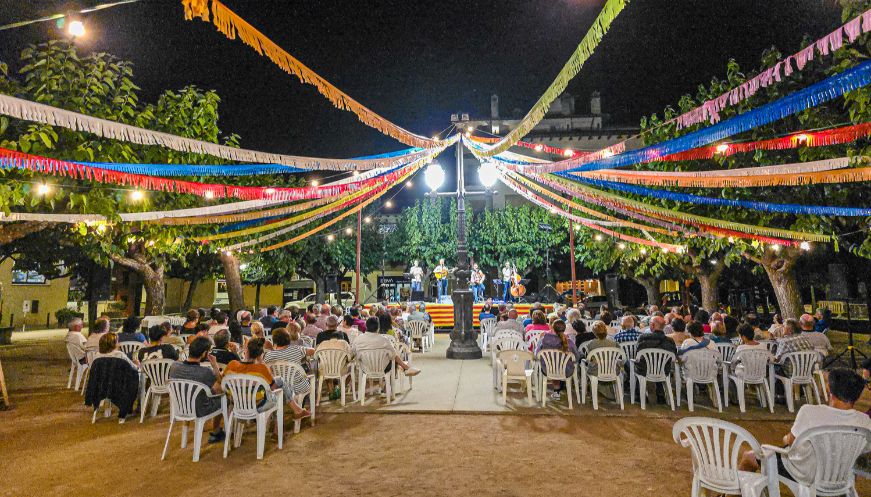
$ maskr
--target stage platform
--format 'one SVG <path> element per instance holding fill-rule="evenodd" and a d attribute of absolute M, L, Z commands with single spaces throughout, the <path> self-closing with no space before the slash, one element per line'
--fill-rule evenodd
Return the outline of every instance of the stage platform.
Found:
<path fill-rule="evenodd" d="M 453 304 L 446 304 L 426 303 L 426 311 L 430 314 L 437 329 L 452 329 L 454 326 L 454 308 Z M 473 309 L 473 326 L 478 327 L 480 325 L 478 317 L 484 304 L 474 304 Z M 520 315 L 528 314 L 532 304 L 519 303 L 514 305 L 514 309 L 516 309 Z M 546 311 L 550 312 L 553 307 L 551 304 L 544 304 Z"/>

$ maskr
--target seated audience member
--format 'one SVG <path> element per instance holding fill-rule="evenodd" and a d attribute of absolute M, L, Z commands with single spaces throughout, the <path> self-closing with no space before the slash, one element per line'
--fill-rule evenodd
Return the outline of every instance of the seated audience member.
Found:
<path fill-rule="evenodd" d="M 805 338 L 821 356 L 824 359 L 832 348 L 831 343 L 826 334 L 815 330 L 814 318 L 808 314 L 804 314 L 799 318 L 799 322 L 802 332 L 802 334 Z M 829 329 L 827 325 L 825 329 Z"/>
<path fill-rule="evenodd" d="M 678 352 L 679 356 L 691 351 L 701 349 L 716 350 L 716 347 L 713 341 L 704 336 L 704 332 L 703 325 L 697 321 L 692 321 L 687 327 L 690 337 L 683 341 Z"/>
<path fill-rule="evenodd" d="M 214 324 L 211 325 L 208 332 L 210 336 L 214 336 L 217 331 L 229 329 L 228 322 L 228 315 L 221 311 L 220 311 L 213 316 Z"/>
<path fill-rule="evenodd" d="M 542 336 L 535 353 L 537 355 L 543 350 L 560 350 L 564 353 L 571 355 L 573 360 L 567 364 L 565 373 L 568 377 L 573 374 L 578 355 L 578 351 L 574 343 L 570 341 L 566 335 L 566 325 L 564 321 L 560 320 L 556 320 L 553 325 L 553 333 L 548 333 Z M 560 381 L 555 381 L 553 385 L 554 389 L 552 397 L 556 399 L 560 398 Z M 544 363 L 542 359 L 542 368 L 544 367 Z"/>
<path fill-rule="evenodd" d="M 262 325 L 259 324 L 259 322 L 253 322 L 251 328 L 252 334 L 252 338 L 261 338 L 264 340 L 265 348 L 268 350 L 272 348 L 272 344 L 270 341 L 266 340 L 265 331 Z"/>
<path fill-rule="evenodd" d="M 231 350 L 230 333 L 226 330 L 220 330 L 213 336 L 214 346 L 211 351 L 210 354 L 215 357 L 217 362 L 225 365 L 234 360 L 239 360 L 240 358 L 234 346 Z"/>
<path fill-rule="evenodd" d="M 829 309 L 817 308 L 815 315 L 816 321 L 814 324 L 812 331 L 824 333 L 828 331 L 830 327 L 831 323 L 831 312 Z"/>
<path fill-rule="evenodd" d="M 537 310 L 532 313 L 531 318 L 531 323 L 525 327 L 524 339 L 528 340 L 530 331 L 541 331 L 550 332 L 551 330 L 547 323 L 545 315 L 542 310 Z"/>
<path fill-rule="evenodd" d="M 230 338 L 231 343 L 238 345 L 242 345 L 243 341 L 244 341 L 243 337 L 242 328 L 239 322 L 234 319 L 230 319 L 228 323 L 228 330 Z M 250 333 L 250 327 L 249 330 Z"/>
<path fill-rule="evenodd" d="M 180 336 L 169 321 L 165 321 L 159 326 L 163 327 L 166 332 L 163 339 L 162 338 L 162 343 L 172 345 L 183 348 L 185 344 L 185 339 Z"/>
<path fill-rule="evenodd" d="M 771 338 L 775 340 L 781 338 L 783 334 L 783 320 L 780 314 L 775 313 L 773 316 L 772 325 L 768 328 L 768 333 Z"/>
<path fill-rule="evenodd" d="M 756 314 L 751 312 L 746 314 L 744 318 L 744 323 L 748 324 L 753 327 L 756 334 L 756 340 L 770 340 L 771 338 L 767 331 L 768 330 L 762 330 L 759 326 L 758 318 Z"/>
<path fill-rule="evenodd" d="M 85 343 L 84 348 L 86 352 L 97 352 L 99 348 L 99 339 L 106 333 L 110 331 L 110 321 L 105 318 L 98 318 L 95 322 L 93 327 L 89 330 L 89 334 Z"/>
<path fill-rule="evenodd" d="M 734 317 L 730 315 L 723 315 L 723 322 L 726 329 L 726 336 L 730 339 L 738 337 L 737 329 L 740 324 L 738 320 Z"/>
<path fill-rule="evenodd" d="M 495 330 L 507 329 L 512 330 L 518 332 L 522 336 L 524 333 L 524 328 L 520 322 L 518 322 L 518 313 L 515 309 L 511 309 L 504 313 L 505 319 L 499 321 L 496 326 Z"/>
<path fill-rule="evenodd" d="M 379 323 L 379 333 L 393 336 L 397 336 L 396 330 L 394 329 L 392 320 L 388 313 L 382 312 L 377 316 Z"/>
<path fill-rule="evenodd" d="M 69 320 L 68 325 L 68 332 L 66 335 L 65 340 L 67 344 L 73 344 L 76 357 L 81 364 L 87 364 L 86 351 L 86 345 L 87 339 L 82 333 L 82 331 L 84 324 L 81 318 L 76 317 Z"/>
<path fill-rule="evenodd" d="M 213 345 L 207 336 L 197 336 L 190 342 L 187 360 L 176 362 L 170 367 L 169 376 L 170 380 L 185 380 L 200 383 L 208 390 L 199 394 L 195 401 L 195 409 L 196 415 L 201 417 L 215 412 L 221 409 L 221 395 L 223 391 L 221 385 L 221 374 L 216 358 L 209 353 Z M 214 443 L 223 441 L 225 434 L 221 428 L 222 416 L 216 416 L 212 422 L 212 430 L 207 443 Z M 211 367 L 207 368 L 200 365 L 201 361 L 208 361 Z"/>
<path fill-rule="evenodd" d="M 635 318 L 631 315 L 625 315 L 620 320 L 621 329 L 612 337 L 615 342 L 619 344 L 620 343 L 637 341 L 640 337 L 640 333 L 635 326 Z"/>
<path fill-rule="evenodd" d="M 103 400 L 108 400 L 119 408 L 119 423 L 124 423 L 126 417 L 132 410 L 139 391 L 139 376 L 138 369 L 125 354 L 118 349 L 119 342 L 116 334 L 108 331 L 100 339 L 98 353 L 91 364 L 88 381 L 84 394 L 86 405 L 90 406 L 96 411 Z"/>
<path fill-rule="evenodd" d="M 595 339 L 595 334 L 588 330 L 583 320 L 580 310 L 576 309 L 570 309 L 567 313 L 566 319 L 568 324 L 569 324 L 576 334 L 574 339 L 575 343 L 578 348 L 586 342 Z"/>
<path fill-rule="evenodd" d="M 295 395 L 292 385 L 285 385 L 281 378 L 273 378 L 269 367 L 263 363 L 264 345 L 264 340 L 257 338 L 252 338 L 246 343 L 245 359 L 241 361 L 232 361 L 225 367 L 224 376 L 238 374 L 255 376 L 263 379 L 269 386 L 269 391 L 260 390 L 257 394 L 258 411 L 262 412 L 273 408 L 275 400 L 271 391 L 279 388 L 283 389 L 285 402 L 292 409 L 295 420 L 310 416 L 309 412 L 298 405 L 294 399 Z"/>
<path fill-rule="evenodd" d="M 100 339 L 99 352 L 96 357 L 112 357 L 125 359 L 131 367 L 138 370 L 138 366 L 137 363 L 120 350 L 120 342 L 117 334 L 110 332 L 107 333 Z"/>
<path fill-rule="evenodd" d="M 650 321 L 650 332 L 642 334 L 639 338 L 637 352 L 646 349 L 659 349 L 667 351 L 677 355 L 677 348 L 675 342 L 670 338 L 664 334 L 665 321 L 662 316 L 653 316 Z M 642 360 L 636 364 L 636 372 L 643 375 L 646 374 L 646 362 Z M 661 384 L 657 391 L 658 398 L 660 395 Z M 671 367 L 667 368 L 670 372 Z"/>
<path fill-rule="evenodd" d="M 530 308 L 527 318 L 523 320 L 522 324 L 525 330 L 529 325 L 533 324 L 533 320 L 532 315 L 537 311 L 543 311 L 543 307 L 540 302 L 535 302 Z"/>
<path fill-rule="evenodd" d="M 322 304 L 319 309 L 319 313 L 316 318 L 315 326 L 316 326 L 322 330 L 326 330 L 326 321 L 329 316 L 331 316 L 331 307 L 327 304 Z"/>
<path fill-rule="evenodd" d="M 182 325 L 180 333 L 183 336 L 192 335 L 196 334 L 197 330 L 197 326 L 200 321 L 200 316 L 199 312 L 195 309 L 189 309 L 186 314 L 185 322 Z"/>
<path fill-rule="evenodd" d="M 294 345 L 291 344 L 291 335 L 285 328 L 277 328 L 272 332 L 273 345 L 273 349 L 269 350 L 264 353 L 264 361 L 267 365 L 276 362 L 287 362 L 299 365 L 307 372 L 309 371 L 309 360 L 314 355 L 315 349 Z M 298 393 L 308 392 L 310 387 L 309 379 L 304 375 L 298 375 L 295 379 L 293 386 L 294 391 Z"/>
<path fill-rule="evenodd" d="M 380 331 L 378 326 L 380 322 L 378 318 L 373 317 L 368 319 L 366 325 L 367 331 L 358 336 L 351 347 L 351 352 L 353 356 L 358 356 L 362 351 L 379 350 L 386 350 L 393 358 L 393 362 L 403 370 L 406 376 L 415 376 L 420 373 L 420 369 L 409 366 L 396 352 L 390 340 Z M 392 362 L 391 364 L 386 371 L 392 370 Z"/>
<path fill-rule="evenodd" d="M 167 334 L 166 329 L 159 325 L 154 325 L 149 328 L 149 335 L 150 345 L 140 348 L 137 355 L 139 364 L 146 360 L 157 359 L 167 359 L 178 360 L 179 356 L 176 348 L 168 344 L 162 342 L 164 338 Z"/>
<path fill-rule="evenodd" d="M 608 335 L 608 327 L 603 321 L 597 320 L 592 323 L 591 328 L 595 338 L 587 343 L 587 350 L 586 357 L 589 358 L 591 352 L 596 349 L 600 348 L 611 347 L 619 348 L 619 345 L 612 339 Z M 589 375 L 598 375 L 598 366 L 595 361 L 591 361 L 588 365 L 587 370 Z M 622 367 L 622 360 L 618 367 L 618 369 Z"/>
<path fill-rule="evenodd" d="M 497 317 L 493 313 L 493 308 L 489 305 L 485 304 L 482 308 L 481 312 L 479 314 L 479 322 L 485 319 L 494 319 Z"/>
<path fill-rule="evenodd" d="M 710 316 L 706 310 L 702 309 L 698 309 L 693 315 L 693 320 L 702 324 L 705 334 L 711 334 Z"/>
<path fill-rule="evenodd" d="M 350 339 L 346 333 L 337 330 L 338 320 L 335 316 L 329 315 L 325 321 L 325 330 L 321 331 L 316 337 L 316 346 L 325 341 L 334 339 L 339 340 L 343 340 L 350 343 Z"/>
<path fill-rule="evenodd" d="M 791 449 L 787 455 L 776 454 L 779 475 L 790 479 L 797 478 L 803 481 L 814 481 L 817 463 L 814 449 L 808 441 L 801 446 L 791 447 L 802 434 L 811 429 L 826 426 L 871 428 L 871 418 L 866 414 L 855 410 L 854 406 L 865 388 L 865 382 L 857 373 L 848 369 L 832 369 L 828 375 L 828 384 L 829 398 L 828 405 L 804 404 L 799 410 L 791 429 L 783 438 L 783 444 Z M 746 451 L 740 460 L 739 469 L 745 471 L 757 471 L 760 467 L 760 461 L 756 459 L 754 451 Z"/>
<path fill-rule="evenodd" d="M 266 315 L 259 320 L 264 329 L 271 329 L 277 325 L 278 319 L 277 312 L 278 314 L 278 307 L 273 305 L 267 306 L 267 311 Z"/>
<path fill-rule="evenodd" d="M 711 332 L 710 339 L 715 343 L 731 343 L 731 341 L 726 335 L 726 330 L 725 325 L 722 320 L 717 320 L 710 323 Z"/>
<path fill-rule="evenodd" d="M 137 341 L 142 343 L 146 343 L 146 338 L 139 330 L 141 322 L 141 319 L 135 316 L 130 316 L 124 320 L 122 327 L 122 332 L 117 334 L 118 341 L 120 342 Z"/>
<path fill-rule="evenodd" d="M 359 331 L 364 332 L 366 331 L 366 325 L 365 320 L 361 319 L 360 311 L 358 307 L 350 307 L 349 314 L 353 321 L 353 326 L 357 327 Z M 408 320 L 412 320 L 413 313 L 409 316 Z M 421 319 L 425 319 L 425 316 L 421 315 Z"/>
<path fill-rule="evenodd" d="M 787 319 L 784 323 L 784 337 L 777 341 L 777 346 L 775 354 L 775 359 L 778 363 L 782 361 L 783 356 L 787 353 L 808 350 L 814 350 L 813 346 L 802 332 L 799 323 L 794 319 Z"/>
<path fill-rule="evenodd" d="M 304 317 L 306 325 L 302 330 L 302 335 L 312 337 L 310 338 L 315 338 L 324 330 L 316 325 L 317 318 L 314 314 L 308 313 Z"/>
<path fill-rule="evenodd" d="M 675 342 L 676 346 L 678 346 L 691 337 L 686 331 L 686 322 L 682 318 L 676 317 L 671 322 L 671 326 L 672 332 L 666 335 L 670 338 Z"/>
<path fill-rule="evenodd" d="M 345 314 L 344 309 L 342 305 L 333 305 L 330 309 L 330 313 L 338 319 L 341 320 L 342 316 Z"/>
<path fill-rule="evenodd" d="M 239 315 L 239 321 L 240 329 L 242 336 L 251 336 L 250 328 L 253 320 L 251 313 L 248 311 L 241 311 Z M 236 343 L 242 343 L 241 340 Z"/>
<path fill-rule="evenodd" d="M 339 325 L 337 329 L 342 332 L 347 334 L 351 332 L 354 328 L 354 318 L 349 314 L 342 316 Z"/>
<path fill-rule="evenodd" d="M 306 343 L 301 337 L 301 327 L 295 322 L 290 322 L 285 329 L 290 336 L 290 345 L 305 347 Z"/>
<path fill-rule="evenodd" d="M 730 367 L 732 371 L 736 371 L 743 366 L 740 365 L 740 356 L 736 355 L 740 352 L 747 350 L 761 350 L 771 356 L 766 345 L 755 340 L 755 330 L 749 325 L 743 324 L 738 327 L 738 332 L 742 342 L 736 349 Z"/>

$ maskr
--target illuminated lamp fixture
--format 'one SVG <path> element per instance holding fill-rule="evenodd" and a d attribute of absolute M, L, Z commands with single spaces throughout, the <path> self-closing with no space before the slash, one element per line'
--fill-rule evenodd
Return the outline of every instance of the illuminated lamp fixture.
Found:
<path fill-rule="evenodd" d="M 602 241 L 603 239 L 602 235 L 600 234 L 596 234 L 594 237 L 595 241 Z"/>
<path fill-rule="evenodd" d="M 486 162 L 482 163 L 478 170 L 479 179 L 484 187 L 489 188 L 493 186 L 498 179 L 499 175 L 498 169 L 494 163 L 487 160 Z"/>
<path fill-rule="evenodd" d="M 335 240 L 335 236 L 333 234 L 329 234 L 327 237 L 327 241 L 331 242 Z"/>
<path fill-rule="evenodd" d="M 779 244 L 776 243 L 771 245 L 771 249 L 776 253 L 780 251 L 782 247 L 780 244 Z"/>
<path fill-rule="evenodd" d="M 536 152 L 540 152 L 543 151 L 544 146 L 542 144 L 539 144 L 535 145 L 534 149 Z"/>
<path fill-rule="evenodd" d="M 345 234 L 347 235 L 351 235 L 353 232 L 352 228 L 349 227 L 345 229 Z"/>
<path fill-rule="evenodd" d="M 574 153 L 572 149 L 565 149 L 563 153 L 564 156 L 567 157 L 571 157 L 575 154 Z"/>
<path fill-rule="evenodd" d="M 433 191 L 437 190 L 443 183 L 445 179 L 445 172 L 439 163 L 431 163 L 424 172 L 424 177 L 426 185 Z"/>
<path fill-rule="evenodd" d="M 617 247 L 619 248 L 617 249 L 624 250 L 626 248 L 626 244 L 621 242 L 622 243 L 618 243 Z"/>
<path fill-rule="evenodd" d="M 143 200 L 144 198 L 144 194 L 145 193 L 140 190 L 135 190 L 130 193 L 130 200 L 133 202 L 138 202 Z"/>
<path fill-rule="evenodd" d="M 363 220 L 364 222 L 368 224 L 372 222 L 372 218 L 370 216 L 366 216 Z"/>
<path fill-rule="evenodd" d="M 318 187 L 320 185 L 319 181 L 315 179 L 311 181 L 311 186 L 314 187 Z"/>
<path fill-rule="evenodd" d="M 811 248 L 810 242 L 804 241 L 800 243 L 800 249 L 805 251 L 809 251 Z"/>
<path fill-rule="evenodd" d="M 715 147 L 716 153 L 722 154 L 729 150 L 729 146 L 726 144 L 720 144 Z"/>
<path fill-rule="evenodd" d="M 48 184 L 44 183 L 40 183 L 37 187 L 36 189 L 36 193 L 41 196 L 47 195 L 50 192 L 51 188 Z"/>
<path fill-rule="evenodd" d="M 205 198 L 210 200 L 215 198 L 215 195 L 213 191 L 209 190 L 204 193 L 204 198 Z"/>
<path fill-rule="evenodd" d="M 71 37 L 76 38 L 80 38 L 84 36 L 86 32 L 83 22 L 79 20 L 72 20 L 67 27 L 67 32 Z"/>
<path fill-rule="evenodd" d="M 607 158 L 612 157 L 614 154 L 614 152 L 610 150 L 607 149 L 602 152 L 602 157 Z"/>
<path fill-rule="evenodd" d="M 264 190 L 264 193 L 268 194 L 266 195 L 271 195 L 275 193 L 276 192 L 275 188 L 269 187 Z"/>
<path fill-rule="evenodd" d="M 640 250 L 640 252 L 642 255 L 646 255 L 647 253 L 647 249 L 644 247 L 643 246 Z"/>
<path fill-rule="evenodd" d="M 807 143 L 809 139 L 809 135 L 802 133 L 795 136 L 795 138 L 796 142 L 803 143 Z"/>
<path fill-rule="evenodd" d="M 389 208 L 393 207 L 393 203 L 392 200 L 387 200 L 385 203 L 385 207 Z"/>

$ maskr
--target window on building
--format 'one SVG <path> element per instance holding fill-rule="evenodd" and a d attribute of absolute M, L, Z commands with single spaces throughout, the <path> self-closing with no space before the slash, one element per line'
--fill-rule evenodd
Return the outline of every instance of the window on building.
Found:
<path fill-rule="evenodd" d="M 46 284 L 46 277 L 36 271 L 26 271 L 13 269 L 12 274 L 12 284 L 22 285 L 33 284 Z"/>

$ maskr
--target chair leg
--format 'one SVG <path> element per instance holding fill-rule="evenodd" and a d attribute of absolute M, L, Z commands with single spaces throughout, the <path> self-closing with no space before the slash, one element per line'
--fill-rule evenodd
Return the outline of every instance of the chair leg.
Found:
<path fill-rule="evenodd" d="M 693 402 L 694 394 L 694 386 L 691 380 L 687 380 L 687 385 L 686 383 L 687 391 L 687 399 L 688 407 L 690 412 L 694 412 L 694 400 Z"/>
<path fill-rule="evenodd" d="M 284 431 L 284 413 L 285 403 L 282 397 L 282 400 L 279 404 L 275 414 L 276 418 L 276 425 L 278 437 L 278 448 L 279 450 L 283 449 Z M 268 424 L 264 420 L 264 425 Z M 268 416 L 267 419 L 268 422 Z"/>
<path fill-rule="evenodd" d="M 674 375 L 675 391 L 675 395 L 677 407 L 681 407 L 682 393 L 682 379 L 681 379 L 679 367 L 676 364 L 672 373 Z"/>
<path fill-rule="evenodd" d="M 819 389 L 817 384 L 814 380 L 811 384 L 815 399 L 817 404 L 821 404 L 822 402 Z"/>
<path fill-rule="evenodd" d="M 724 366 L 723 375 L 723 398 L 724 406 L 727 407 L 729 406 L 729 394 L 730 396 L 729 388 L 730 384 L 729 383 L 729 379 L 726 370 Z M 740 390 L 740 386 L 738 384 L 735 380 L 736 386 L 736 393 Z M 740 393 L 736 394 L 740 395 Z"/>
<path fill-rule="evenodd" d="M 171 437 L 172 431 L 174 424 L 174 419 L 170 419 L 169 427 L 163 451 L 161 456 L 161 460 L 165 460 L 168 450 Z"/>
<path fill-rule="evenodd" d="M 712 382 L 713 388 L 712 390 L 715 397 L 716 404 L 718 409 L 718 412 L 722 413 L 723 407 L 721 400 L 719 385 L 717 381 Z"/>
<path fill-rule="evenodd" d="M 586 400 L 587 386 L 587 374 L 586 369 L 583 369 L 581 373 L 581 404 L 585 404 Z"/>
<path fill-rule="evenodd" d="M 197 419 L 194 423 L 194 438 L 193 455 L 192 462 L 198 462 L 200 454 L 205 421 L 201 419 Z"/>
<path fill-rule="evenodd" d="M 764 381 L 762 384 L 762 388 L 767 401 L 770 412 L 774 414 L 774 402 L 773 395 L 769 388 L 768 382 Z"/>
<path fill-rule="evenodd" d="M 257 459 L 259 460 L 263 458 L 265 447 L 266 430 L 267 426 L 268 418 L 259 416 L 256 421 L 257 445 Z"/>
<path fill-rule="evenodd" d="M 547 397 L 547 380 L 545 375 L 541 375 L 539 384 L 540 386 L 539 394 L 540 396 L 541 407 L 546 407 Z"/>
<path fill-rule="evenodd" d="M 361 406 L 365 406 L 365 402 L 366 402 L 365 398 L 367 389 L 367 377 L 365 373 L 361 370 L 360 372 L 358 384 L 360 385 L 360 390 L 359 395 Z M 343 404 L 344 406 L 344 401 Z"/>
<path fill-rule="evenodd" d="M 503 405 L 507 405 L 507 376 L 503 372 L 502 376 L 501 387 L 501 393 L 502 401 Z M 531 391 L 527 382 L 527 388 L 529 399 L 531 401 Z"/>
<path fill-rule="evenodd" d="M 315 425 L 316 410 L 315 399 L 315 393 L 313 389 L 313 385 L 310 385 L 309 390 L 308 397 L 309 395 L 310 412 L 311 416 L 310 417 L 310 424 L 313 428 Z"/>
<path fill-rule="evenodd" d="M 590 381 L 591 397 L 594 410 L 598 410 L 598 378 L 594 376 L 589 376 Z"/>
<path fill-rule="evenodd" d="M 230 444 L 233 434 L 233 429 L 235 421 L 232 411 L 227 418 L 225 429 L 225 437 L 223 457 L 227 458 Z"/>
<path fill-rule="evenodd" d="M 323 376 L 319 376 L 318 380 L 318 385 L 316 394 L 317 398 L 317 404 L 320 405 L 323 395 L 322 391 L 324 379 Z"/>
<path fill-rule="evenodd" d="M 145 413 L 147 409 L 149 399 L 151 392 L 150 390 L 146 390 L 142 396 L 140 400 L 140 423 L 144 422 Z"/>
<path fill-rule="evenodd" d="M 790 413 L 794 413 L 794 399 L 793 384 L 791 380 L 785 379 L 783 382 L 787 403 L 788 409 Z"/>
<path fill-rule="evenodd" d="M 735 382 L 736 386 L 736 390 L 738 398 L 739 408 L 741 413 L 746 413 L 746 407 L 745 390 L 746 386 L 743 381 L 737 380 Z M 728 399 L 728 389 L 724 393 L 724 397 Z M 728 406 L 728 403 L 725 404 Z"/>
<path fill-rule="evenodd" d="M 668 398 L 669 403 L 672 411 L 675 411 L 675 400 L 674 395 L 672 389 L 671 380 L 668 376 L 664 385 Z"/>
<path fill-rule="evenodd" d="M 186 422 L 188 421 L 182 422 L 182 430 L 181 447 L 182 449 L 186 448 L 187 444 L 188 426 L 188 422 Z"/>
<path fill-rule="evenodd" d="M 573 378 L 573 382 L 577 403 L 580 405 L 581 402 L 579 386 L 580 381 L 579 380 L 579 376 L 576 367 L 575 373 Z"/>
<path fill-rule="evenodd" d="M 630 404 L 634 404 L 635 394 L 637 390 L 638 382 L 635 372 L 634 362 L 629 361 L 630 387 Z"/>
<path fill-rule="evenodd" d="M 156 417 L 158 413 L 160 405 L 161 397 L 161 395 L 152 393 L 152 402 L 151 417 Z"/>
<path fill-rule="evenodd" d="M 74 376 L 76 374 L 77 366 L 76 362 L 71 362 L 67 388 L 68 389 L 72 388 Z"/>
<path fill-rule="evenodd" d="M 623 381 L 622 376 L 618 378 L 616 384 L 617 398 L 618 396 L 619 403 L 621 410 L 625 410 L 623 394 Z"/>
<path fill-rule="evenodd" d="M 641 410 L 646 410 L 646 399 L 647 389 L 646 378 L 642 377 L 638 377 L 636 381 L 630 384 L 630 389 L 634 390 L 637 384 L 638 390 L 639 398 Z M 634 391 L 630 393 L 633 395 Z M 634 401 L 630 402 L 634 404 Z"/>
<path fill-rule="evenodd" d="M 568 401 L 568 405 L 570 410 L 573 409 L 572 388 L 572 376 L 568 376 L 565 383 L 566 387 Z"/>

